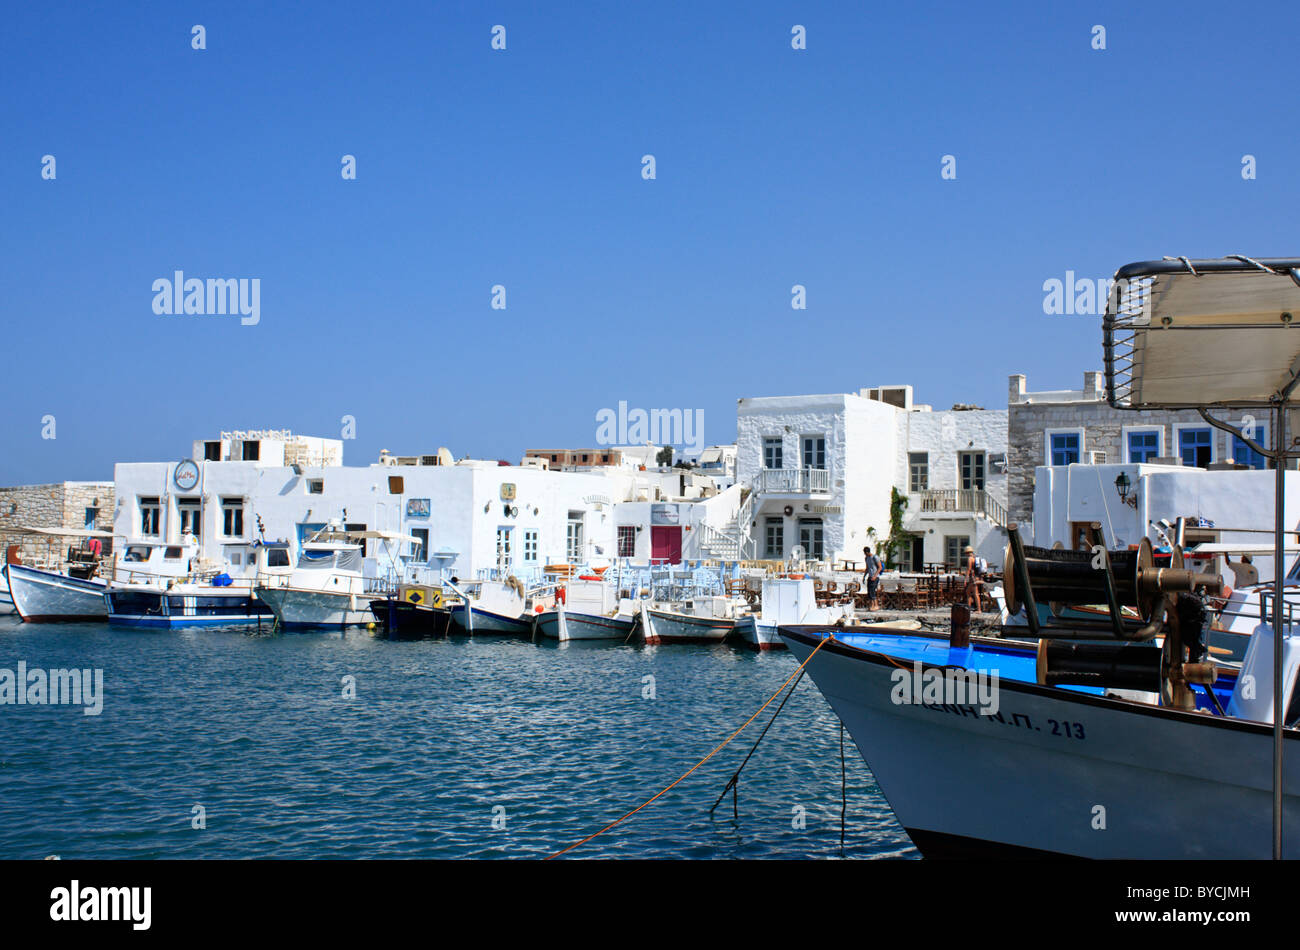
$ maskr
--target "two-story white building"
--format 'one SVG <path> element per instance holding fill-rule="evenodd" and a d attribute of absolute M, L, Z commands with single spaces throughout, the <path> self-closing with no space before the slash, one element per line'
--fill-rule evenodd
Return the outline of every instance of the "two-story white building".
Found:
<path fill-rule="evenodd" d="M 741 549 L 748 558 L 787 560 L 797 545 L 810 560 L 862 562 L 863 547 L 875 549 L 897 532 L 895 560 L 902 567 L 919 570 L 927 563 L 956 563 L 968 543 L 994 564 L 1000 564 L 1005 530 L 1006 455 L 1006 411 L 960 406 L 941 413 L 913 402 L 911 386 L 865 388 L 858 393 L 749 398 L 739 400 L 737 427 L 737 481 L 747 491 L 734 523 L 722 529 L 741 538 Z"/>

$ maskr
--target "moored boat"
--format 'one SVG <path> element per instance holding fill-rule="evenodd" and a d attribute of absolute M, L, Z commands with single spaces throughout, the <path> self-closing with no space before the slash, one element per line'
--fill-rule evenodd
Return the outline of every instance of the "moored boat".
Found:
<path fill-rule="evenodd" d="M 680 605 L 652 607 L 643 601 L 641 611 L 641 627 L 645 642 L 650 645 L 669 643 L 720 643 L 730 634 L 737 623 L 732 605 L 722 597 L 704 597 L 687 601 Z"/>
<path fill-rule="evenodd" d="M 457 632 L 473 634 L 500 634 L 522 636 L 530 635 L 533 628 L 533 616 L 525 613 L 527 598 L 522 583 L 512 576 L 503 581 L 486 580 L 462 584 L 458 590 L 464 599 L 449 606 L 451 620 Z"/>
<path fill-rule="evenodd" d="M 446 637 L 450 623 L 450 611 L 444 607 L 414 603 L 399 596 L 372 600 L 368 604 L 381 636 L 397 640 L 411 640 Z"/>
<path fill-rule="evenodd" d="M 737 618 L 734 631 L 743 643 L 759 651 L 786 647 L 777 630 L 782 625 L 852 623 L 854 618 L 852 603 L 819 607 L 816 603 L 815 588 L 812 579 L 769 576 L 762 579 L 762 597 L 759 611 Z"/>
<path fill-rule="evenodd" d="M 39 569 L 18 564 L 7 564 L 4 571 L 15 610 L 24 622 L 63 622 L 107 620 L 107 609 L 105 598 L 106 582 L 98 578 L 81 578 L 57 571 Z"/>

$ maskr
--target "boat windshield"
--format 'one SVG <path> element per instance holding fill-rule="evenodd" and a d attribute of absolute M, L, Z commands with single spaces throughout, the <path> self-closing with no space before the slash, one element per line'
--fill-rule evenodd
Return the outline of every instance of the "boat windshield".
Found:
<path fill-rule="evenodd" d="M 149 558 L 150 548 L 146 546 L 128 546 L 123 557 L 123 561 L 137 563 L 146 562 Z"/>
<path fill-rule="evenodd" d="M 287 567 L 290 563 L 288 553 L 284 548 L 271 548 L 266 551 L 266 567 Z"/>

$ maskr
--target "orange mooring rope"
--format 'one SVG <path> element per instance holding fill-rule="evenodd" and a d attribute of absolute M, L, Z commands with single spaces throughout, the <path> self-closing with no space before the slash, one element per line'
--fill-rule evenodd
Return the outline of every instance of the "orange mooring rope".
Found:
<path fill-rule="evenodd" d="M 829 634 L 823 638 L 809 655 L 756 712 L 740 727 L 726 739 L 675 781 L 645 802 L 600 830 L 547 857 L 547 861 L 563 855 L 610 830 L 644 808 L 676 786 L 733 740 L 758 717 L 785 688 L 803 669 L 826 643 L 834 638 L 833 634 Z"/>

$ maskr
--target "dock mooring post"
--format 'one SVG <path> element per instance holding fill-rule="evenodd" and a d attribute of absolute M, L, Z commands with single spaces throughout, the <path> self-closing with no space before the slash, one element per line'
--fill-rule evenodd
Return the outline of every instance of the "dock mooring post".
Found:
<path fill-rule="evenodd" d="M 970 646 L 970 607 L 963 604 L 952 604 L 951 609 L 951 621 L 950 646 L 954 648 L 965 648 Z"/>

